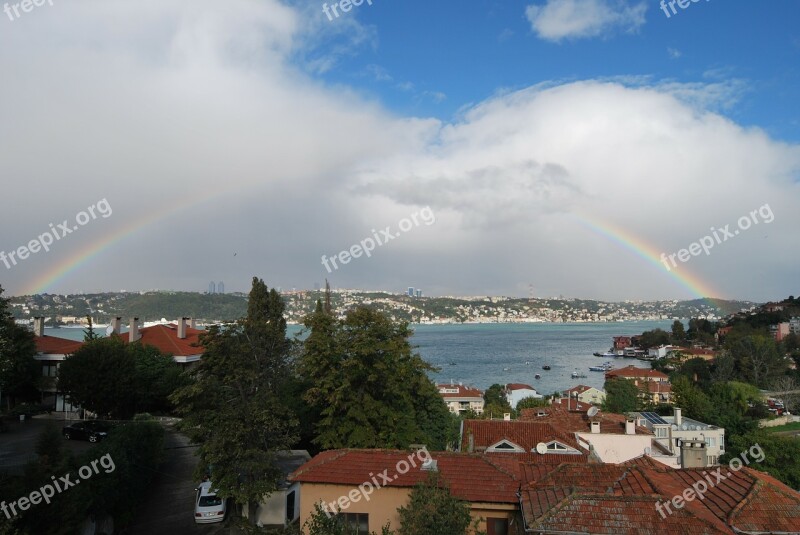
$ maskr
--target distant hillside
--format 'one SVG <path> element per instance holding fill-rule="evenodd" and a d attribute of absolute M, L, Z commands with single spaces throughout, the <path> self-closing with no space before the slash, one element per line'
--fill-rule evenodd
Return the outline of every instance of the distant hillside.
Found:
<path fill-rule="evenodd" d="M 531 299 L 500 297 L 410 297 L 404 294 L 340 290 L 332 293 L 332 306 L 339 315 L 357 306 L 369 306 L 385 312 L 393 318 L 422 323 L 459 322 L 605 322 L 679 319 L 702 317 L 712 320 L 755 307 L 754 303 L 720 300 L 608 302 L 578 299 Z M 14 316 L 22 320 L 42 315 L 48 318 L 48 324 L 69 322 L 90 315 L 99 323 L 106 323 L 115 315 L 123 318 L 138 317 L 143 321 L 172 320 L 184 316 L 204 321 L 224 321 L 238 319 L 246 314 L 247 296 L 243 294 L 210 294 L 161 291 L 140 293 L 107 293 L 63 296 L 50 294 L 10 298 Z M 284 294 L 287 321 L 300 323 L 303 317 L 312 310 L 317 299 L 324 298 L 321 291 L 303 291 Z"/>

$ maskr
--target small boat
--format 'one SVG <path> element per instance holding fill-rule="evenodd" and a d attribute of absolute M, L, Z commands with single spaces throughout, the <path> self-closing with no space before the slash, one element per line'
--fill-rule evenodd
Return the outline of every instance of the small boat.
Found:
<path fill-rule="evenodd" d="M 606 362 L 602 364 L 589 367 L 590 372 L 591 371 L 604 372 L 613 369 L 613 365 L 609 362 Z"/>
<path fill-rule="evenodd" d="M 506 367 L 505 368 L 504 366 L 503 371 L 509 371 L 510 368 Z"/>
<path fill-rule="evenodd" d="M 619 356 L 621 356 L 616 353 L 612 351 L 608 351 L 600 355 L 597 356 L 599 356 L 607 358 L 614 358 Z"/>
<path fill-rule="evenodd" d="M 544 370 L 549 370 L 547 371 L 551 370 L 551 366 L 547 365 L 545 365 L 541 368 Z"/>
<path fill-rule="evenodd" d="M 537 373 L 537 374 L 534 375 L 535 379 L 541 379 L 541 375 Z"/>
<path fill-rule="evenodd" d="M 530 361 L 526 361 L 525 363 L 526 365 L 530 365 Z"/>
<path fill-rule="evenodd" d="M 602 354 L 598 352 L 594 352 L 593 355 L 594 356 L 600 357 L 604 356 Z"/>
<path fill-rule="evenodd" d="M 458 364 L 454 361 L 453 361 L 449 362 L 449 364 L 450 366 L 454 366 Z"/>
<path fill-rule="evenodd" d="M 576 369 L 571 375 L 572 378 L 586 378 L 587 376 L 581 372 L 580 372 Z"/>

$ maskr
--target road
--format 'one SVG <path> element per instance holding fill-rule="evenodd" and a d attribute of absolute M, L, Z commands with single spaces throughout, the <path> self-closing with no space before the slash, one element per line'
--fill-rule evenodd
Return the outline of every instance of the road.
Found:
<path fill-rule="evenodd" d="M 16 422 L 8 425 L 7 430 L 0 434 L 0 470 L 17 474 L 21 473 L 25 463 L 36 458 L 34 451 L 37 438 L 48 424 L 55 425 L 59 432 L 66 422 L 60 420 L 40 419 L 32 419 L 21 423 Z M 65 441 L 66 447 L 74 453 L 79 453 L 89 449 L 94 445 L 86 441 Z"/>
<path fill-rule="evenodd" d="M 225 522 L 215 524 L 199 525 L 194 522 L 194 509 L 195 489 L 198 482 L 193 479 L 192 474 L 197 463 L 195 453 L 196 447 L 190 445 L 186 437 L 167 427 L 165 437 L 165 457 L 154 479 L 152 490 L 140 508 L 143 514 L 137 518 L 131 526 L 121 532 L 125 535 L 153 535 L 163 533 L 173 535 L 194 535 L 199 534 L 232 535 L 235 531 L 228 526 L 231 514 L 230 508 Z"/>

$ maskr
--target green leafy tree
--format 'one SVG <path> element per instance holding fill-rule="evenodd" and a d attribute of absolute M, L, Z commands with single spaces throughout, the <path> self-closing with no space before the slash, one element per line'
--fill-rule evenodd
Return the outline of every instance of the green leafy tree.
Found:
<path fill-rule="evenodd" d="M 671 379 L 673 380 L 679 376 L 685 376 L 691 383 L 696 385 L 702 389 L 709 387 L 711 382 L 711 368 L 709 364 L 705 359 L 697 357 L 688 360 L 684 362 L 678 367 L 677 371 L 673 373 Z"/>
<path fill-rule="evenodd" d="M 95 331 L 93 325 L 93 321 L 91 315 L 86 315 L 87 323 L 87 327 L 84 331 L 84 341 L 89 342 L 93 341 L 99 338 L 99 335 Z"/>
<path fill-rule="evenodd" d="M 274 289 L 269 290 L 261 279 L 254 278 L 249 298 L 247 317 L 223 328 L 213 327 L 200 340 L 206 351 L 193 374 L 195 381 L 177 390 L 171 397 L 183 419 L 179 427 L 193 440 L 199 443 L 198 454 L 201 461 L 196 472 L 198 479 L 213 465 L 212 478 L 222 497 L 232 497 L 240 504 L 256 502 L 277 489 L 283 475 L 276 463 L 277 453 L 290 449 L 297 439 L 297 419 L 284 401 L 285 389 L 292 372 L 290 359 L 291 343 L 286 337 L 283 300 Z"/>
<path fill-rule="evenodd" d="M 760 387 L 767 387 L 787 370 L 787 363 L 780 353 L 774 340 L 767 336 L 748 336 L 731 341 L 729 349 L 735 360 L 742 379 Z"/>
<path fill-rule="evenodd" d="M 451 419 L 447 407 L 425 372 L 434 369 L 413 352 L 409 340 L 411 333 L 407 323 L 393 321 L 381 312 L 365 307 L 355 308 L 342 320 L 336 320 L 323 307 L 318 306 L 314 313 L 305 319 L 305 324 L 310 330 L 301 359 L 300 370 L 306 380 L 313 383 L 306 393 L 307 401 L 319 409 L 320 418 L 316 425 L 317 435 L 314 443 L 321 448 L 370 447 L 404 448 L 413 443 L 425 443 L 430 449 L 443 449 L 450 438 L 448 429 Z"/>
<path fill-rule="evenodd" d="M 408 505 L 399 507 L 400 526 L 397 535 L 466 535 L 471 527 L 475 527 L 471 519 L 469 503 L 461 501 L 452 495 L 448 485 L 437 472 L 431 472 L 427 480 L 416 485 L 410 494 Z"/>
<path fill-rule="evenodd" d="M 713 408 L 711 402 L 701 389 L 697 388 L 685 375 L 678 375 L 672 382 L 672 393 L 675 406 L 680 407 L 685 411 L 686 416 L 702 421 L 707 421 L 711 416 Z"/>
<path fill-rule="evenodd" d="M 671 333 L 672 343 L 678 345 L 683 344 L 686 340 L 686 334 L 684 326 L 682 322 L 678 320 L 675 320 L 672 325 L 671 329 Z"/>
<path fill-rule="evenodd" d="M 135 373 L 136 368 L 132 353 L 126 350 L 126 344 L 118 337 L 110 337 L 96 340 L 85 344 L 61 364 L 58 374 L 59 389 L 66 393 L 72 403 L 103 416 L 122 419 L 126 419 L 134 414 L 137 395 Z"/>
<path fill-rule="evenodd" d="M 8 309 L 8 300 L 2 297 L 3 289 L 0 285 L 0 400 L 4 394 L 7 398 L 7 409 L 11 407 L 17 400 L 30 400 L 35 399 L 38 393 L 36 387 L 37 381 L 41 375 L 41 366 L 34 358 L 36 351 L 33 334 L 28 330 L 16 325 Z"/>
<path fill-rule="evenodd" d="M 760 471 L 767 472 L 787 485 L 794 489 L 800 489 L 800 465 L 797 461 L 800 456 L 800 441 L 796 438 L 777 435 L 764 429 L 756 429 L 745 434 L 728 436 L 726 443 L 726 454 L 720 458 L 720 463 L 726 463 L 735 457 L 742 458 L 741 453 L 746 453 L 750 462 L 749 467 Z M 759 461 L 763 451 L 763 460 Z"/>
<path fill-rule="evenodd" d="M 656 329 L 649 331 L 645 331 L 639 338 L 638 346 L 644 349 L 670 344 L 671 340 L 671 334 L 661 329 Z"/>
<path fill-rule="evenodd" d="M 605 382 L 606 397 L 603 405 L 603 409 L 609 412 L 620 414 L 638 410 L 641 404 L 639 389 L 632 380 L 616 378 Z"/>
<path fill-rule="evenodd" d="M 522 409 L 531 408 L 546 407 L 550 406 L 550 400 L 546 398 L 537 398 L 530 396 L 520 400 L 517 405 L 517 411 L 521 411 Z"/>

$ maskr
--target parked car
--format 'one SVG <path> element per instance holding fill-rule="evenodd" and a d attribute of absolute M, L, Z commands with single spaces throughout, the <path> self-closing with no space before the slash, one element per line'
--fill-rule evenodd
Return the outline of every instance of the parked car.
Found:
<path fill-rule="evenodd" d="M 194 515 L 196 523 L 204 523 L 223 522 L 226 511 L 226 500 L 216 495 L 215 489 L 212 489 L 212 484 L 210 480 L 204 480 L 196 490 L 196 496 L 195 511 Z"/>
<path fill-rule="evenodd" d="M 65 439 L 70 440 L 76 439 L 79 440 L 87 440 L 90 442 L 98 442 L 106 438 L 111 427 L 106 423 L 98 421 L 93 421 L 82 421 L 73 423 L 63 428 L 62 433 Z"/>

